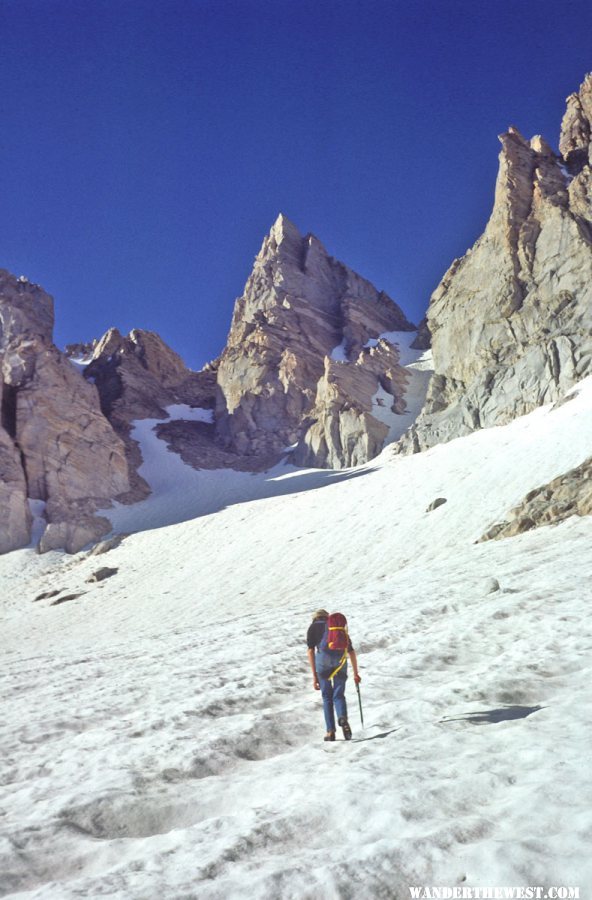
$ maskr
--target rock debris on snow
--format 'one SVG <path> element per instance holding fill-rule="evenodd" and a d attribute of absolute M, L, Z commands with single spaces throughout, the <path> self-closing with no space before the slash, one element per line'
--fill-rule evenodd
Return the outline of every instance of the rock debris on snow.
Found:
<path fill-rule="evenodd" d="M 87 583 L 99 582 L 112 577 L 118 573 L 118 568 L 103 567 L 93 572 L 91 576 L 86 579 Z"/>
<path fill-rule="evenodd" d="M 426 512 L 430 512 L 447 503 L 447 498 L 439 497 L 430 503 L 426 509 Z"/>

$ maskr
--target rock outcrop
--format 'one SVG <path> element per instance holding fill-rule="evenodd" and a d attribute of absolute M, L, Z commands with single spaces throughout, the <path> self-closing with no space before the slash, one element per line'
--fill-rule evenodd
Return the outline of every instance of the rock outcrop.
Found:
<path fill-rule="evenodd" d="M 592 76 L 588 75 L 578 94 L 568 98 L 558 157 L 540 136 L 527 141 L 514 127 L 500 137 L 502 147 L 493 212 L 483 235 L 462 259 L 455 260 L 432 296 L 426 320 L 431 333 L 435 372 L 422 415 L 399 446 L 402 451 L 421 450 L 481 427 L 502 424 L 545 403 L 556 401 L 576 382 L 592 370 Z"/>
<path fill-rule="evenodd" d="M 26 478 L 19 450 L 14 441 L 12 419 L 13 400 L 6 402 L 7 387 L 2 388 L 2 426 L 0 432 L 0 554 L 25 546 L 30 542 L 32 518 L 28 503 Z"/>
<path fill-rule="evenodd" d="M 185 463 L 197 469 L 221 469 L 226 468 L 250 473 L 267 471 L 278 461 L 277 453 L 272 452 L 267 455 L 246 453 L 240 454 L 219 444 L 215 439 L 215 422 L 194 421 L 183 419 L 175 419 L 157 425 L 155 431 L 158 438 L 164 441 L 171 451 L 178 454 Z"/>
<path fill-rule="evenodd" d="M 153 418 L 167 418 L 165 407 L 177 403 L 189 403 L 213 409 L 215 392 L 215 371 L 210 368 L 196 374 L 187 369 L 180 356 L 167 345 L 157 333 L 138 329 L 132 330 L 128 336 L 124 336 L 115 328 L 111 328 L 96 344 L 91 358 L 84 370 L 84 377 L 95 384 L 99 393 L 103 412 L 117 429 L 126 429 L 134 419 Z"/>
<path fill-rule="evenodd" d="M 556 524 L 574 515 L 592 515 L 592 456 L 579 466 L 554 479 L 546 485 L 537 488 L 527 494 L 521 504 L 512 510 L 508 519 L 493 526 L 483 535 L 479 542 L 513 536 L 545 525 Z"/>
<path fill-rule="evenodd" d="M 123 445 L 101 412 L 96 388 L 84 380 L 74 366 L 52 343 L 53 301 L 40 287 L 2 270 L 0 274 L 0 353 L 2 408 L 2 427 L 0 434 L 2 517 L 0 524 L 0 549 L 4 552 L 27 544 L 30 540 L 31 518 L 27 499 L 44 502 L 47 525 L 39 546 L 39 550 L 63 549 L 73 553 L 108 532 L 111 526 L 107 520 L 95 515 L 96 509 L 110 505 L 111 500 L 129 490 L 128 468 Z"/>
<path fill-rule="evenodd" d="M 426 317 L 425 316 L 419 324 L 417 335 L 415 339 L 411 345 L 412 349 L 421 350 L 426 350 L 431 349 L 431 335 Z"/>
<path fill-rule="evenodd" d="M 387 391 L 405 384 L 405 376 L 397 370 L 396 351 L 387 343 L 378 351 L 363 350 L 367 342 L 387 332 L 416 330 L 392 300 L 346 266 L 330 257 L 318 239 L 311 235 L 304 236 L 281 214 L 264 241 L 242 296 L 237 300 L 227 344 L 221 355 L 217 372 L 216 423 L 217 441 L 235 453 L 266 456 L 280 453 L 285 447 L 298 444 L 295 458 L 298 463 L 340 467 L 367 460 L 381 451 L 388 428 L 371 416 L 373 396 L 381 385 Z M 392 394 L 391 405 L 401 404 L 400 398 Z"/>
<path fill-rule="evenodd" d="M 93 354 L 98 342 L 95 338 L 91 342 L 81 342 L 66 344 L 64 350 L 65 355 L 70 359 L 80 364 L 89 362 Z"/>
<path fill-rule="evenodd" d="M 125 445 L 130 469 L 131 489 L 127 501 L 138 501 L 149 495 L 150 489 L 138 472 L 142 459 L 139 447 L 131 435 L 133 421 L 147 418 L 168 419 L 167 408 L 178 403 L 212 410 L 215 404 L 216 364 L 209 364 L 200 372 L 193 372 L 186 367 L 180 356 L 167 345 L 157 333 L 140 329 L 133 330 L 125 337 L 115 328 L 111 328 L 101 339 L 89 345 L 93 348 L 90 360 L 84 369 L 84 378 L 95 384 L 99 393 L 102 410 Z M 191 463 L 197 467 L 213 467 L 210 463 L 214 449 L 212 427 L 191 456 Z"/>
<path fill-rule="evenodd" d="M 377 456 L 382 450 L 389 433 L 389 428 L 382 415 L 377 414 L 377 405 L 398 414 L 403 414 L 405 410 L 404 396 L 408 375 L 399 364 L 398 349 L 386 340 L 379 340 L 376 346 L 362 349 L 356 359 L 350 363 L 339 362 L 325 356 L 325 370 L 317 385 L 315 403 L 310 413 L 312 423 L 307 429 L 292 456 L 296 465 L 315 467 L 326 467 L 338 469 L 363 463 Z"/>

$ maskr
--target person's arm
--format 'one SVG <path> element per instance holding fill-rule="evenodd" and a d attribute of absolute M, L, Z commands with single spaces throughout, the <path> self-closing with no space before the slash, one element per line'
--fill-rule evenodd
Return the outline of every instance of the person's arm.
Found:
<path fill-rule="evenodd" d="M 359 675 L 357 659 L 356 652 L 352 649 L 348 651 L 349 658 L 352 664 L 354 675 L 354 680 L 357 685 L 361 682 L 361 676 Z"/>
<path fill-rule="evenodd" d="M 315 690 L 320 690 L 320 686 L 316 670 L 315 657 L 315 652 L 314 648 L 308 647 L 307 652 L 309 662 L 313 676 L 313 684 Z"/>

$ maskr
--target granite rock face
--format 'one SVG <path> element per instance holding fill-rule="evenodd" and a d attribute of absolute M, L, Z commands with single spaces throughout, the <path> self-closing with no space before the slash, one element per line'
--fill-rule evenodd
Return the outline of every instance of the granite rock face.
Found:
<path fill-rule="evenodd" d="M 493 212 L 483 235 L 463 258 L 455 260 L 432 296 L 426 320 L 432 336 L 434 371 L 422 416 L 399 445 L 403 451 L 420 450 L 481 428 L 503 423 L 563 396 L 570 387 L 592 370 L 592 152 L 590 138 L 592 127 L 592 75 L 587 77 L 579 92 L 568 98 L 560 142 L 561 156 L 556 155 L 540 136 L 527 141 L 514 127 L 500 137 L 502 146 Z"/>
<path fill-rule="evenodd" d="M 240 454 L 267 456 L 280 453 L 284 447 L 299 444 L 294 459 L 299 463 L 335 468 L 366 460 L 380 452 L 388 429 L 370 417 L 372 396 L 379 387 L 404 383 L 404 376 L 391 371 L 398 366 L 392 351 L 364 352 L 365 345 L 385 332 L 416 330 L 392 300 L 330 255 L 313 235 L 304 236 L 281 214 L 263 243 L 242 296 L 237 300 L 227 344 L 220 358 L 217 372 L 216 439 L 227 449 Z"/>
<path fill-rule="evenodd" d="M 16 277 L 4 269 L 0 269 L 0 348 L 3 354 L 11 341 L 37 337 L 48 342 L 52 341 L 54 322 L 53 299 L 40 287 L 32 283 L 24 276 Z"/>
<path fill-rule="evenodd" d="M 0 355 L 2 410 L 2 428 L 0 432 L 2 519 L 0 526 L 0 549 L 4 552 L 28 544 L 31 536 L 31 517 L 27 499 L 45 502 L 46 528 L 39 546 L 39 550 L 60 549 L 75 552 L 110 530 L 110 523 L 95 512 L 129 489 L 128 468 L 123 445 L 101 412 L 96 388 L 84 380 L 76 369 L 52 343 L 53 301 L 42 289 L 3 270 L 0 274 Z"/>
<path fill-rule="evenodd" d="M 310 413 L 313 423 L 307 428 L 292 457 L 297 465 L 340 469 L 364 463 L 378 455 L 384 446 L 390 429 L 375 412 L 379 399 L 393 412 L 401 414 L 405 411 L 404 397 L 407 375 L 399 363 L 399 354 L 397 348 L 382 338 L 375 347 L 362 349 L 351 363 L 335 361 L 326 356 L 324 373 L 318 382 L 315 403 Z"/>
<path fill-rule="evenodd" d="M 566 100 L 566 110 L 562 123 L 559 149 L 566 163 L 577 169 L 592 164 L 591 152 L 592 124 L 592 74 L 588 74 L 578 92 L 572 93 Z"/>

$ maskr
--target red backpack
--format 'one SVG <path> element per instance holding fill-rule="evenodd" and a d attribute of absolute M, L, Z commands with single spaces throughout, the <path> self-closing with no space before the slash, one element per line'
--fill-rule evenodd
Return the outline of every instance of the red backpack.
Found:
<path fill-rule="evenodd" d="M 343 653 L 347 650 L 348 644 L 348 635 L 347 622 L 346 617 L 342 614 L 337 612 L 329 615 L 326 622 L 325 633 L 319 645 L 319 650 L 328 650 Z"/>

